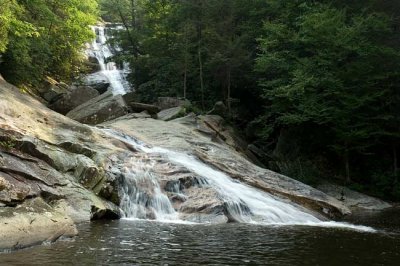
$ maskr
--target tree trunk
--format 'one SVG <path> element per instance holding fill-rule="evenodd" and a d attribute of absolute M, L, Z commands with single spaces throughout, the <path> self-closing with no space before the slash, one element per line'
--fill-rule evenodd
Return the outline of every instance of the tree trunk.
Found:
<path fill-rule="evenodd" d="M 183 89 L 183 98 L 186 99 L 187 97 L 187 81 L 188 63 L 188 41 L 187 32 L 187 28 L 185 25 L 185 38 L 184 61 L 184 72 Z"/>
<path fill-rule="evenodd" d="M 201 102 L 203 112 L 205 110 L 204 95 L 204 89 L 203 72 L 203 65 L 202 60 L 201 49 L 199 46 L 198 51 L 199 69 L 200 80 L 201 96 Z"/>
<path fill-rule="evenodd" d="M 199 72 L 200 83 L 201 95 L 201 104 L 203 112 L 205 110 L 204 95 L 204 88 L 203 71 L 202 52 L 201 53 L 202 43 L 202 39 L 203 19 L 203 2 L 201 1 L 196 1 L 197 5 L 196 24 L 197 37 L 198 49 Z"/>
<path fill-rule="evenodd" d="M 349 155 L 349 151 L 346 143 L 346 146 L 344 154 L 345 173 L 346 175 L 346 183 L 350 183 L 351 181 L 350 174 L 350 170 Z"/>
<path fill-rule="evenodd" d="M 394 184 L 397 184 L 398 182 L 398 163 L 397 148 L 395 144 L 392 145 L 393 159 L 393 168 L 394 180 Z"/>
<path fill-rule="evenodd" d="M 183 98 L 186 99 L 187 97 L 186 98 L 187 86 L 187 65 L 185 62 L 184 70 L 184 74 L 183 89 Z"/>
<path fill-rule="evenodd" d="M 228 114 L 230 117 L 231 113 L 231 69 L 232 68 L 228 67 L 227 78 L 227 102 Z"/>
<path fill-rule="evenodd" d="M 137 61 L 139 54 L 139 50 L 136 43 L 135 38 L 134 38 L 129 26 L 127 19 L 123 14 L 121 9 L 118 5 L 118 3 L 115 3 L 116 6 L 122 23 L 127 33 L 129 41 L 132 47 L 132 53 L 136 61 Z M 136 26 L 135 7 L 135 0 L 131 0 L 131 12 L 132 20 L 130 24 L 133 30 Z M 133 70 L 134 74 L 134 80 L 135 78 L 134 85 L 135 89 L 137 89 L 139 85 L 138 81 L 139 77 L 139 72 L 137 67 L 135 66 Z"/>

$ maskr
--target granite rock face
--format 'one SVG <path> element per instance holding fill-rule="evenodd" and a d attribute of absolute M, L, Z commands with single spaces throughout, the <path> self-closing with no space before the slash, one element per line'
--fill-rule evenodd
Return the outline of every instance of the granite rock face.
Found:
<path fill-rule="evenodd" d="M 328 183 L 317 186 L 317 190 L 318 189 L 331 196 L 339 200 L 351 210 L 363 210 L 376 211 L 386 209 L 392 207 L 392 205 L 379 199 L 357 192 L 345 187 Z"/>
<path fill-rule="evenodd" d="M 47 241 L 53 241 L 61 237 L 68 237 L 76 235 L 75 223 L 106 217 L 116 218 L 122 215 L 118 207 L 119 199 L 116 183 L 117 179 L 112 173 L 104 170 L 112 164 L 109 158 L 114 154 L 124 151 L 124 145 L 117 141 L 113 145 L 100 131 L 67 118 L 47 108 L 41 103 L 26 95 L 19 93 L 18 89 L 0 79 L 0 116 L 0 249 L 11 249 L 29 246 Z"/>
<path fill-rule="evenodd" d="M 98 96 L 99 96 L 99 92 L 91 87 L 85 86 L 78 86 L 80 87 L 75 87 L 69 92 L 62 95 L 56 100 L 52 102 L 49 106 L 49 108 L 55 111 L 64 115 L 78 106 Z"/>
<path fill-rule="evenodd" d="M 194 155 L 203 162 L 241 182 L 269 193 L 284 200 L 304 207 L 314 214 L 320 214 L 331 218 L 349 214 L 350 210 L 340 201 L 316 189 L 290 178 L 257 166 L 244 156 L 232 145 L 225 143 L 223 139 L 232 141 L 236 137 L 228 134 L 227 130 L 224 135 L 204 134 L 204 130 L 200 131 L 198 129 L 203 123 L 202 119 L 190 117 L 186 119 L 179 119 L 167 122 L 161 120 L 133 118 L 126 116 L 113 121 L 105 122 L 100 126 L 111 128 L 126 135 L 134 137 L 150 145 L 165 148 L 170 150 Z M 217 193 L 213 195 L 208 186 L 185 186 L 185 180 L 200 179 L 193 172 L 180 168 L 172 163 L 156 158 L 159 166 L 151 169 L 161 176 L 160 184 L 170 184 L 170 182 L 178 182 L 178 186 L 183 188 L 185 197 L 169 193 L 170 200 L 174 203 L 176 208 L 181 214 L 184 219 L 200 221 L 206 216 L 212 215 L 211 220 L 225 221 L 229 219 L 223 211 L 223 203 L 218 201 Z M 170 186 L 163 185 L 162 189 L 167 192 Z M 209 131 L 214 133 L 216 128 L 212 126 Z M 215 215 L 220 217 L 215 219 Z M 162 170 L 158 170 L 160 166 Z"/>
<path fill-rule="evenodd" d="M 117 118 L 124 115 L 128 113 L 128 107 L 123 99 L 121 95 L 113 95 L 112 91 L 107 91 L 107 92 L 96 97 L 78 106 L 74 109 L 67 113 L 66 116 L 77 121 L 85 124 L 89 124 L 94 125 L 110 120 Z"/>

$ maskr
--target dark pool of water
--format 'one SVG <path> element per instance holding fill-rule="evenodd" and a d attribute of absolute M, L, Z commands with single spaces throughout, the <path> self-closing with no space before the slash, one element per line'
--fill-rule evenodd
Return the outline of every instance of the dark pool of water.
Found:
<path fill-rule="evenodd" d="M 400 209 L 376 214 L 364 214 L 353 217 L 352 222 L 373 226 L 380 230 L 376 233 L 368 233 L 342 229 L 299 226 L 289 226 L 281 227 L 238 224 L 212 225 L 193 225 L 169 224 L 141 221 L 120 221 L 98 222 L 82 225 L 80 229 L 80 235 L 73 241 L 60 241 L 51 245 L 43 245 L 7 254 L 0 254 L 0 265 L 205 265 L 344 265 L 400 265 Z"/>

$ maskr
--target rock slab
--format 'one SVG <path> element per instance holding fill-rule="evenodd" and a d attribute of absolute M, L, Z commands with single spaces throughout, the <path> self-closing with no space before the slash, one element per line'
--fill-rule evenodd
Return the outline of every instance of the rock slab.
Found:
<path fill-rule="evenodd" d="M 85 103 L 68 112 L 66 116 L 77 121 L 85 124 L 89 124 L 93 125 L 117 118 L 124 115 L 128 113 L 128 107 L 123 99 L 121 95 L 115 95 L 110 91 L 109 91 L 97 97 L 96 97 Z"/>

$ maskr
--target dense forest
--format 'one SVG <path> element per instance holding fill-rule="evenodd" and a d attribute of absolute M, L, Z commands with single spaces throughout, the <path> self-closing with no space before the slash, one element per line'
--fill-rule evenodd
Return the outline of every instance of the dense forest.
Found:
<path fill-rule="evenodd" d="M 114 40 L 122 49 L 118 59 L 129 62 L 132 70 L 131 82 L 136 89 L 141 101 L 153 102 L 158 96 L 175 96 L 190 99 L 200 111 L 210 110 L 216 101 L 223 101 L 227 108 L 226 117 L 248 138 L 264 151 L 263 160 L 268 167 L 311 184 L 324 179 L 330 179 L 379 196 L 394 199 L 400 199 L 400 185 L 398 181 L 398 154 L 400 130 L 400 104 L 399 73 L 400 67 L 398 29 L 399 4 L 394 1 L 316 1 L 241 0 L 223 1 L 217 0 L 121 1 L 103 0 L 102 4 L 104 20 L 121 23 L 125 27 Z"/>
<path fill-rule="evenodd" d="M 43 0 L 0 0 L 0 47 L 1 59 L 0 72 L 5 78 L 21 87 L 38 86 L 43 77 L 48 76 L 67 81 L 74 79 L 82 69 L 84 44 L 94 37 L 89 25 L 95 24 L 99 16 L 106 22 L 121 24 L 124 28 L 113 33 L 112 44 L 120 48 L 115 60 L 129 63 L 132 72 L 129 79 L 139 101 L 151 103 L 161 96 L 173 96 L 191 100 L 193 112 L 206 113 L 219 100 L 226 105 L 225 119 L 231 122 L 245 138 L 259 148 L 263 162 L 269 168 L 311 184 L 327 179 L 387 199 L 400 200 L 399 164 L 400 132 L 400 48 L 399 30 L 400 2 L 393 0 L 346 1 L 276 0 L 80 0 L 63 1 Z"/>

